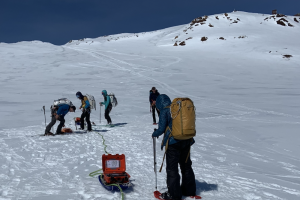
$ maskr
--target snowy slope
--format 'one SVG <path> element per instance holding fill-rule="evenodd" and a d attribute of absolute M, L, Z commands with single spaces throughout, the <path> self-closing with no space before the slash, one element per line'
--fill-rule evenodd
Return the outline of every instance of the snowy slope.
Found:
<path fill-rule="evenodd" d="M 197 193 L 207 200 L 224 199 L 300 199 L 300 158 L 299 154 L 300 106 L 299 98 L 300 48 L 299 32 L 300 26 L 293 16 L 273 17 L 268 15 L 240 12 L 212 15 L 203 22 L 188 24 L 156 31 L 143 33 L 114 35 L 92 39 L 73 40 L 65 45 L 59 46 L 37 41 L 11 44 L 0 43 L 0 107 L 2 115 L 0 126 L 0 199 L 88 199 L 120 199 L 120 194 L 110 192 L 101 187 L 96 178 L 91 178 L 87 174 L 102 167 L 101 156 L 105 153 L 101 135 L 104 137 L 108 152 L 114 154 L 126 154 L 127 170 L 134 180 L 132 189 L 125 192 L 125 199 L 153 199 L 154 181 L 151 132 L 153 132 L 152 117 L 149 111 L 148 92 L 152 86 L 156 86 L 160 93 L 164 93 L 172 97 L 190 97 L 195 103 L 197 110 L 197 137 L 191 153 L 197 184 Z M 98 126 L 95 132 L 51 137 L 43 137 L 37 136 L 44 132 L 44 117 L 41 108 L 45 104 L 47 121 L 49 123 L 49 108 L 55 98 L 68 97 L 78 108 L 80 103 L 74 95 L 78 91 L 94 95 L 97 101 L 102 101 L 101 92 L 103 88 L 116 94 L 119 104 L 111 113 L 113 123 L 120 125 L 112 128 Z M 81 115 L 80 111 L 66 115 L 66 126 L 75 129 L 72 119 Z M 165 179 L 166 175 L 164 170 L 158 177 L 158 186 L 161 191 L 166 190 Z M 91 120 L 99 124 L 99 108 L 91 114 Z M 161 163 L 163 152 L 159 150 L 161 136 L 157 142 L 158 163 Z M 286 19 L 286 27 L 276 23 L 282 18 Z M 208 37 L 206 41 L 201 41 L 201 37 Z M 185 40 L 185 46 L 178 45 Z M 104 116 L 100 124 L 105 124 Z M 284 55 L 293 55 L 284 59 Z M 173 46 L 177 42 L 178 46 Z"/>

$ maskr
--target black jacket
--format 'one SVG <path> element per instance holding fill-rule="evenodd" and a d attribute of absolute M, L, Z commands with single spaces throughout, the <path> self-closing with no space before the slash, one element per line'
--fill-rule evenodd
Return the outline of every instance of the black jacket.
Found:
<path fill-rule="evenodd" d="M 149 100 L 150 104 L 152 104 L 154 100 L 155 102 L 157 98 L 160 94 L 156 89 L 156 91 L 154 94 L 151 89 L 150 91 Z"/>

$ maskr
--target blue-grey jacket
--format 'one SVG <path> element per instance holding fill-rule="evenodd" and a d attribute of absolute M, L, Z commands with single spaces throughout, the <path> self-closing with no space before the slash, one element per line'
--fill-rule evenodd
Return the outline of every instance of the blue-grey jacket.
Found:
<path fill-rule="evenodd" d="M 56 111 L 57 115 L 63 116 L 63 117 L 69 112 L 70 106 L 66 104 L 62 104 L 64 105 L 60 105 L 58 108 L 57 113 Z"/>
<path fill-rule="evenodd" d="M 172 120 L 170 110 L 170 108 L 166 108 L 166 107 L 171 105 L 171 101 L 169 97 L 167 95 L 163 94 L 162 94 L 158 96 L 156 100 L 156 106 L 159 111 L 160 111 L 158 128 L 152 135 L 152 137 L 158 137 L 164 133 L 167 127 L 168 125 L 172 131 Z M 167 130 L 167 131 L 163 139 L 163 142 L 161 148 L 163 149 L 164 145 L 165 146 L 170 134 L 170 130 Z M 176 143 L 180 141 L 178 140 L 177 140 L 172 137 L 171 137 L 169 141 L 169 145 L 175 144 Z"/>

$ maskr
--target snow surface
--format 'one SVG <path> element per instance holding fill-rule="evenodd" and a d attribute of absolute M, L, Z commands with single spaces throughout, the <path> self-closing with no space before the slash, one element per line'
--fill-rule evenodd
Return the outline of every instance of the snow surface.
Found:
<path fill-rule="evenodd" d="M 121 34 L 91 39 L 74 40 L 61 47 L 38 41 L 10 44 L 0 43 L 0 108 L 1 112 L 0 135 L 0 200 L 16 199 L 55 199 L 60 200 L 95 199 L 104 200 L 120 199 L 120 194 L 105 190 L 95 178 L 88 177 L 89 173 L 102 168 L 101 156 L 105 153 L 100 134 L 104 136 L 108 152 L 112 154 L 126 154 L 127 171 L 132 177 L 134 186 L 124 193 L 127 200 L 153 199 L 154 184 L 152 134 L 154 128 L 149 110 L 148 95 L 151 87 L 156 86 L 160 92 L 169 95 L 172 99 L 176 97 L 190 97 L 194 102 L 197 109 L 197 132 L 196 143 L 192 148 L 191 155 L 197 183 L 197 194 L 208 200 L 221 199 L 225 200 L 240 199 L 287 199 L 291 200 L 300 198 L 300 156 L 299 152 L 300 108 L 300 78 L 300 42 L 299 38 L 300 24 L 291 16 L 284 17 L 294 27 L 277 25 L 276 21 L 283 17 L 273 19 L 268 15 L 239 12 L 209 16 L 203 25 L 189 24 L 146 33 Z M 102 101 L 101 92 L 104 89 L 115 94 L 120 104 L 111 111 L 112 122 L 121 126 L 110 128 L 102 126 L 91 133 L 76 133 L 69 135 L 50 137 L 40 137 L 45 127 L 42 106 L 46 106 L 47 123 L 50 119 L 50 106 L 54 100 L 63 97 L 69 98 L 78 108 L 80 103 L 74 95 L 78 91 L 94 95 L 97 101 Z M 164 169 L 158 176 L 158 186 L 161 192 L 166 190 L 166 174 Z M 73 118 L 81 115 L 77 109 L 76 113 L 69 113 L 66 117 L 66 126 L 75 129 Z M 162 160 L 163 153 L 160 149 L 161 136 L 157 142 L 158 168 Z M 91 120 L 99 125 L 99 107 L 91 114 Z M 183 41 L 186 46 L 172 46 Z M 105 124 L 102 107 L 101 124 Z M 207 41 L 201 42 L 201 37 L 208 37 Z M 294 56 L 290 58 L 282 58 L 286 54 Z M 231 23 L 238 18 L 238 23 Z M 227 40 L 219 40 L 222 36 Z"/>

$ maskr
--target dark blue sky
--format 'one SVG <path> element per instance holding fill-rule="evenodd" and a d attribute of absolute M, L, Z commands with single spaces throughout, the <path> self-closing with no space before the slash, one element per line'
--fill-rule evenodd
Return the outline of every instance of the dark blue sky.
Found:
<path fill-rule="evenodd" d="M 270 14 L 272 9 L 276 9 L 281 13 L 289 15 L 293 15 L 300 12 L 300 0 L 0 0 L 0 42 L 11 43 L 23 41 L 39 40 L 59 45 L 66 44 L 70 39 L 93 38 L 105 35 L 121 33 L 133 33 L 156 30 L 188 23 L 196 17 L 227 12 L 231 12 L 235 9 L 241 11 Z"/>

